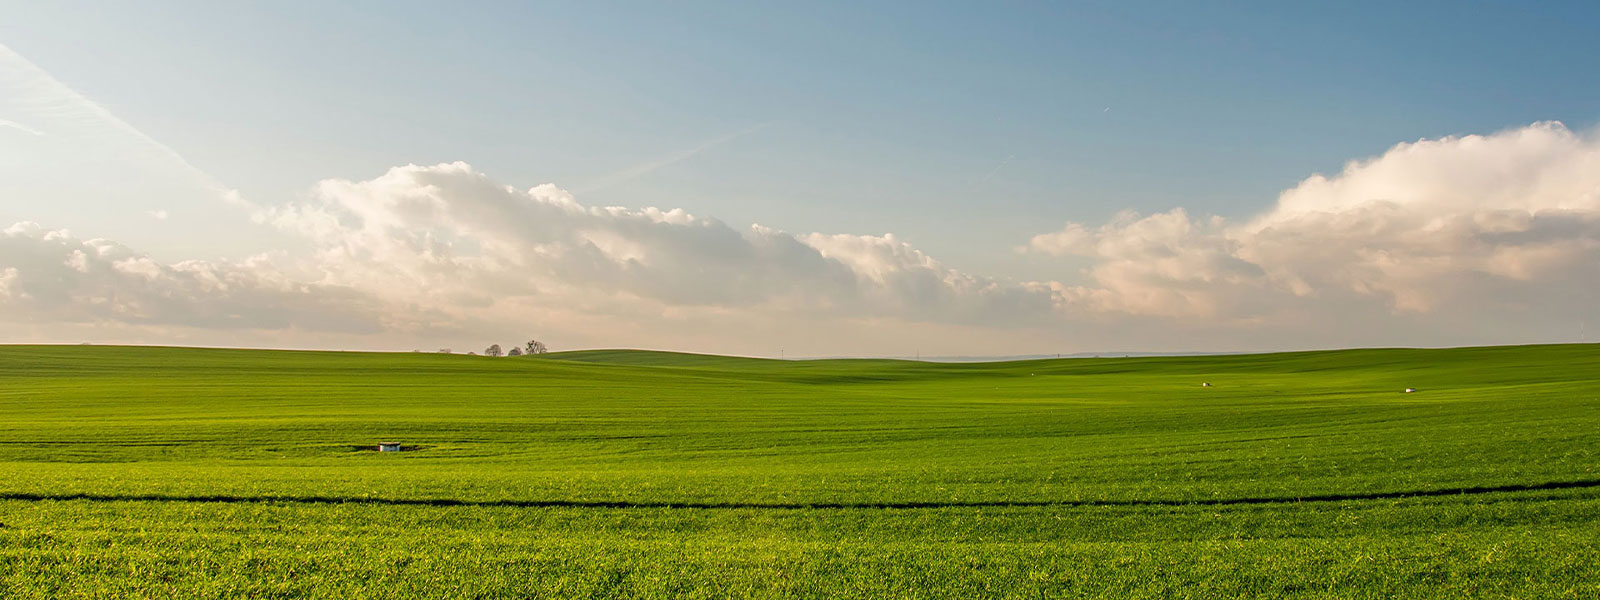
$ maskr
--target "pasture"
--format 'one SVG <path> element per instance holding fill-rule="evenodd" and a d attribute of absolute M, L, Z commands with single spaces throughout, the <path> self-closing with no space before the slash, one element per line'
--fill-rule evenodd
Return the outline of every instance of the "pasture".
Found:
<path fill-rule="evenodd" d="M 0 346 L 0 598 L 1217 598 L 1600 598 L 1600 345 L 1563 345 L 1430 350 L 1364 350 L 1247 355 L 943 364 L 879 360 L 780 361 L 632 351 L 589 351 L 525 357 L 78 346 Z M 390 438 L 407 444 L 404 453 L 378 453 L 371 447 Z"/>

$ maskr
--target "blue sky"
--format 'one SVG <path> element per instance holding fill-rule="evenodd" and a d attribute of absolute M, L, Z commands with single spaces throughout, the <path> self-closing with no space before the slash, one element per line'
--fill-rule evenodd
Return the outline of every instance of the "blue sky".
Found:
<path fill-rule="evenodd" d="M 949 268 L 1005 282 L 1082 282 L 1084 269 L 1106 258 L 1018 251 L 1033 238 L 1072 223 L 1106 223 L 1128 209 L 1148 216 L 1181 207 L 1197 219 L 1211 214 L 1242 222 L 1272 210 L 1282 193 L 1316 173 L 1338 174 L 1347 162 L 1381 156 L 1397 143 L 1502 132 L 1553 120 L 1586 137 L 1600 116 L 1600 45 L 1592 31 L 1600 12 L 1594 3 L 1116 3 L 464 3 L 63 3 L 7 3 L 0 43 L 263 211 L 304 201 L 319 180 L 372 180 L 395 166 L 463 161 L 495 181 L 522 189 L 553 182 L 586 206 L 679 208 L 741 229 L 755 223 L 793 233 L 892 235 Z M 159 260 L 241 260 L 267 251 L 309 252 L 317 245 L 217 199 L 209 188 L 178 194 L 165 176 L 112 156 L 89 160 L 70 148 L 55 149 L 73 160 L 17 149 L 10 192 L 0 202 L 0 222 L 32 221 L 88 238 L 113 238 Z M 80 159 L 113 175 L 67 176 L 52 171 Z"/>

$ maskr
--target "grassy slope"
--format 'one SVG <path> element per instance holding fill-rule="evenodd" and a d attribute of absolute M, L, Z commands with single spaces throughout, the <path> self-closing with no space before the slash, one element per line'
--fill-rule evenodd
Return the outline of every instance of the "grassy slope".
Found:
<path fill-rule="evenodd" d="M 591 351 L 510 360 L 427 354 L 312 353 L 158 348 L 0 346 L 0 498 L 0 597 L 160 595 L 162 585 L 219 595 L 460 596 L 447 590 L 484 595 L 925 597 L 1101 594 L 1162 597 L 1177 588 L 1211 590 L 1211 595 L 1426 596 L 1446 587 L 1459 596 L 1597 594 L 1600 527 L 1600 347 L 1575 345 L 1441 350 L 1371 350 L 1263 355 L 938 364 L 897 361 L 780 361 L 632 351 Z M 395 456 L 358 450 L 384 437 L 423 447 Z"/>

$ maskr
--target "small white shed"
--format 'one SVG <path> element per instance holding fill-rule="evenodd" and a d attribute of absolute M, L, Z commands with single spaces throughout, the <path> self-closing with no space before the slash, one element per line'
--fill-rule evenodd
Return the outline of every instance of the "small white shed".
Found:
<path fill-rule="evenodd" d="M 378 449 L 381 452 L 399 452 L 402 448 L 400 442 L 379 442 Z"/>
<path fill-rule="evenodd" d="M 1407 387 L 1409 388 L 1405 388 L 1404 393 L 1413 393 L 1417 392 L 1417 388 L 1411 388 Z"/>

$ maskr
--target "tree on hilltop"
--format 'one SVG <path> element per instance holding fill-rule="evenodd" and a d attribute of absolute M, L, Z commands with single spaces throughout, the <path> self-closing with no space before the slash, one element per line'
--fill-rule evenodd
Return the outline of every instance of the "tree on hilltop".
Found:
<path fill-rule="evenodd" d="M 497 357 L 502 356 L 503 352 L 501 347 L 497 344 L 493 344 L 484 350 L 484 355 L 493 357 Z"/>
<path fill-rule="evenodd" d="M 507 352 L 508 356 L 521 356 L 523 353 L 522 349 L 514 346 Z"/>
<path fill-rule="evenodd" d="M 548 352 L 547 346 L 543 343 L 537 340 L 531 340 L 525 344 L 526 354 L 543 354 Z"/>

